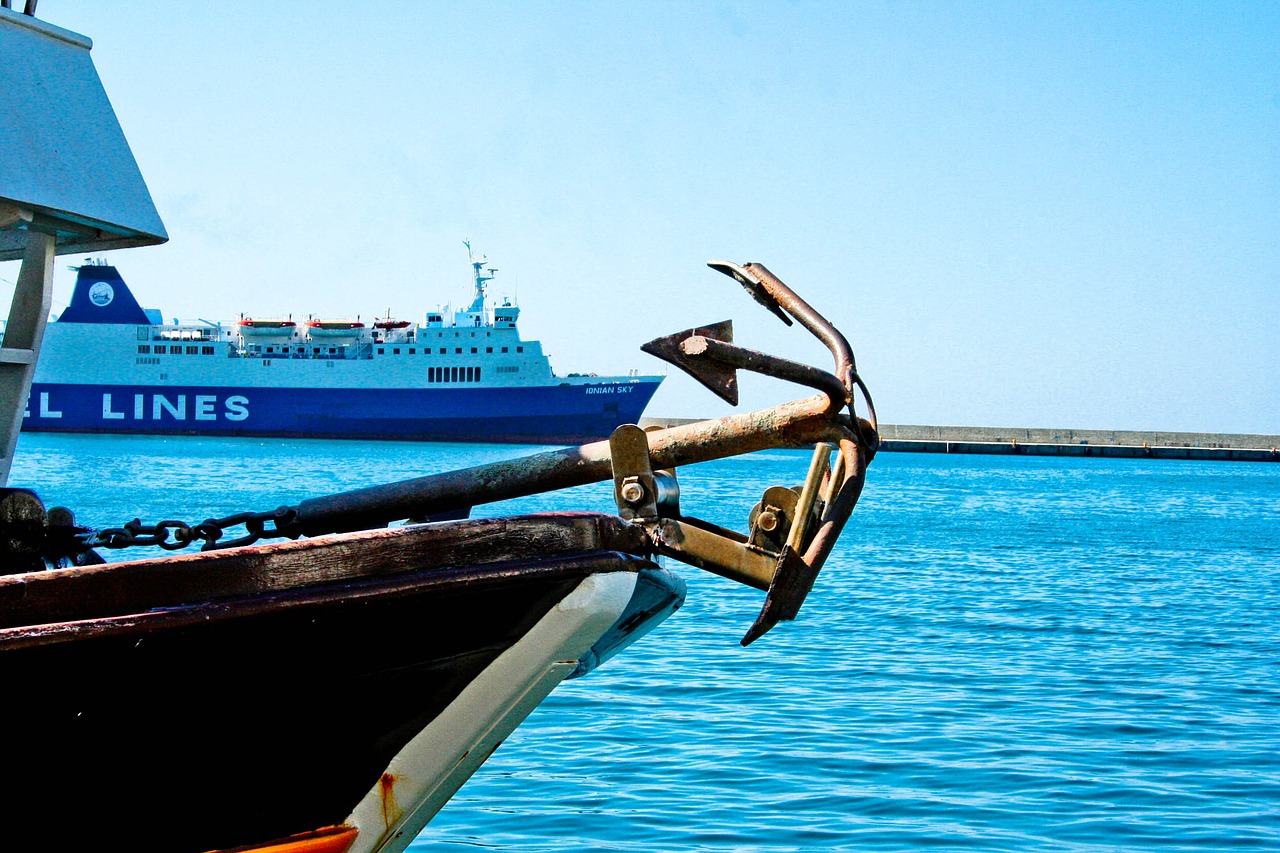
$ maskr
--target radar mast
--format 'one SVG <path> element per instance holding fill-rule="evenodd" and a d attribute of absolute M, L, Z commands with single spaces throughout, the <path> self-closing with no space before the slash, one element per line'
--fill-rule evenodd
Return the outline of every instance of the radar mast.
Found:
<path fill-rule="evenodd" d="M 468 248 L 469 261 L 473 269 L 474 291 L 473 300 L 467 312 L 482 312 L 484 308 L 486 289 L 485 285 L 494 278 L 494 274 L 499 270 L 495 268 L 484 268 L 487 261 L 487 256 L 476 257 L 469 240 L 463 240 L 464 245 Z"/>

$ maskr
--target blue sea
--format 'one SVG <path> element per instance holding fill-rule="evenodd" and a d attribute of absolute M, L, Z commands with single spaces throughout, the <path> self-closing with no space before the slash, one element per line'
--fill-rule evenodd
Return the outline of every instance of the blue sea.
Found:
<path fill-rule="evenodd" d="M 1066 851 L 1280 849 L 1280 464 L 882 454 L 871 466 L 863 499 L 802 614 L 745 650 L 737 642 L 759 608 L 763 594 L 687 568 L 688 601 L 669 621 L 594 674 L 562 685 L 493 756 L 413 844 L 417 851 L 759 851 L 884 850 Z M 35 486 L 48 505 L 69 505 L 82 525 L 114 526 L 133 517 L 195 520 L 245 509 L 269 509 L 314 495 L 520 455 L 541 448 L 393 443 L 23 435 L 11 484 Z M 683 511 L 738 530 L 765 486 L 801 482 L 809 453 L 780 450 L 682 470 Z M 478 508 L 475 515 L 554 508 L 610 509 L 608 486 Z"/>

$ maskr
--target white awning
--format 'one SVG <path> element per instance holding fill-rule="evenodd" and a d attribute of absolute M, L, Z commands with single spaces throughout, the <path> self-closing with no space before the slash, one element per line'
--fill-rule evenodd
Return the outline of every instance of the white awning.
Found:
<path fill-rule="evenodd" d="M 166 242 L 168 236 L 90 57 L 92 42 L 85 37 L 0 6 L 0 56 L 4 56 L 5 78 L 0 94 L 0 260 L 20 259 L 27 241 L 20 231 L 34 228 L 56 234 L 56 254 L 91 252 Z"/>

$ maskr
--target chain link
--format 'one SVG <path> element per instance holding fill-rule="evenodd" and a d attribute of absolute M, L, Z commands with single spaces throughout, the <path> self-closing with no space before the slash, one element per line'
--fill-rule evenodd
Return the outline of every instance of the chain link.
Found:
<path fill-rule="evenodd" d="M 281 507 L 275 510 L 264 512 L 241 512 L 217 519 L 209 519 L 194 525 L 178 520 L 165 520 L 149 525 L 136 518 L 119 527 L 108 528 L 83 534 L 80 541 L 86 550 L 101 547 L 112 549 L 145 546 L 153 546 L 168 550 L 180 550 L 202 541 L 201 550 L 206 551 L 246 546 L 266 538 L 283 538 L 296 539 L 302 534 L 297 524 L 298 509 L 292 507 Z M 235 538 L 222 540 L 226 529 L 243 525 L 246 534 Z"/>

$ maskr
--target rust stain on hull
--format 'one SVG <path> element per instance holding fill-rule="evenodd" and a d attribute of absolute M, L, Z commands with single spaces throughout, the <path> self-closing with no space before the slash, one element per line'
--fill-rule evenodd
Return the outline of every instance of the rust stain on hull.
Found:
<path fill-rule="evenodd" d="M 394 788 L 398 778 L 392 773 L 383 773 L 379 781 L 379 788 L 383 820 L 385 829 L 390 830 L 403 816 L 403 811 L 399 806 L 396 801 Z"/>

